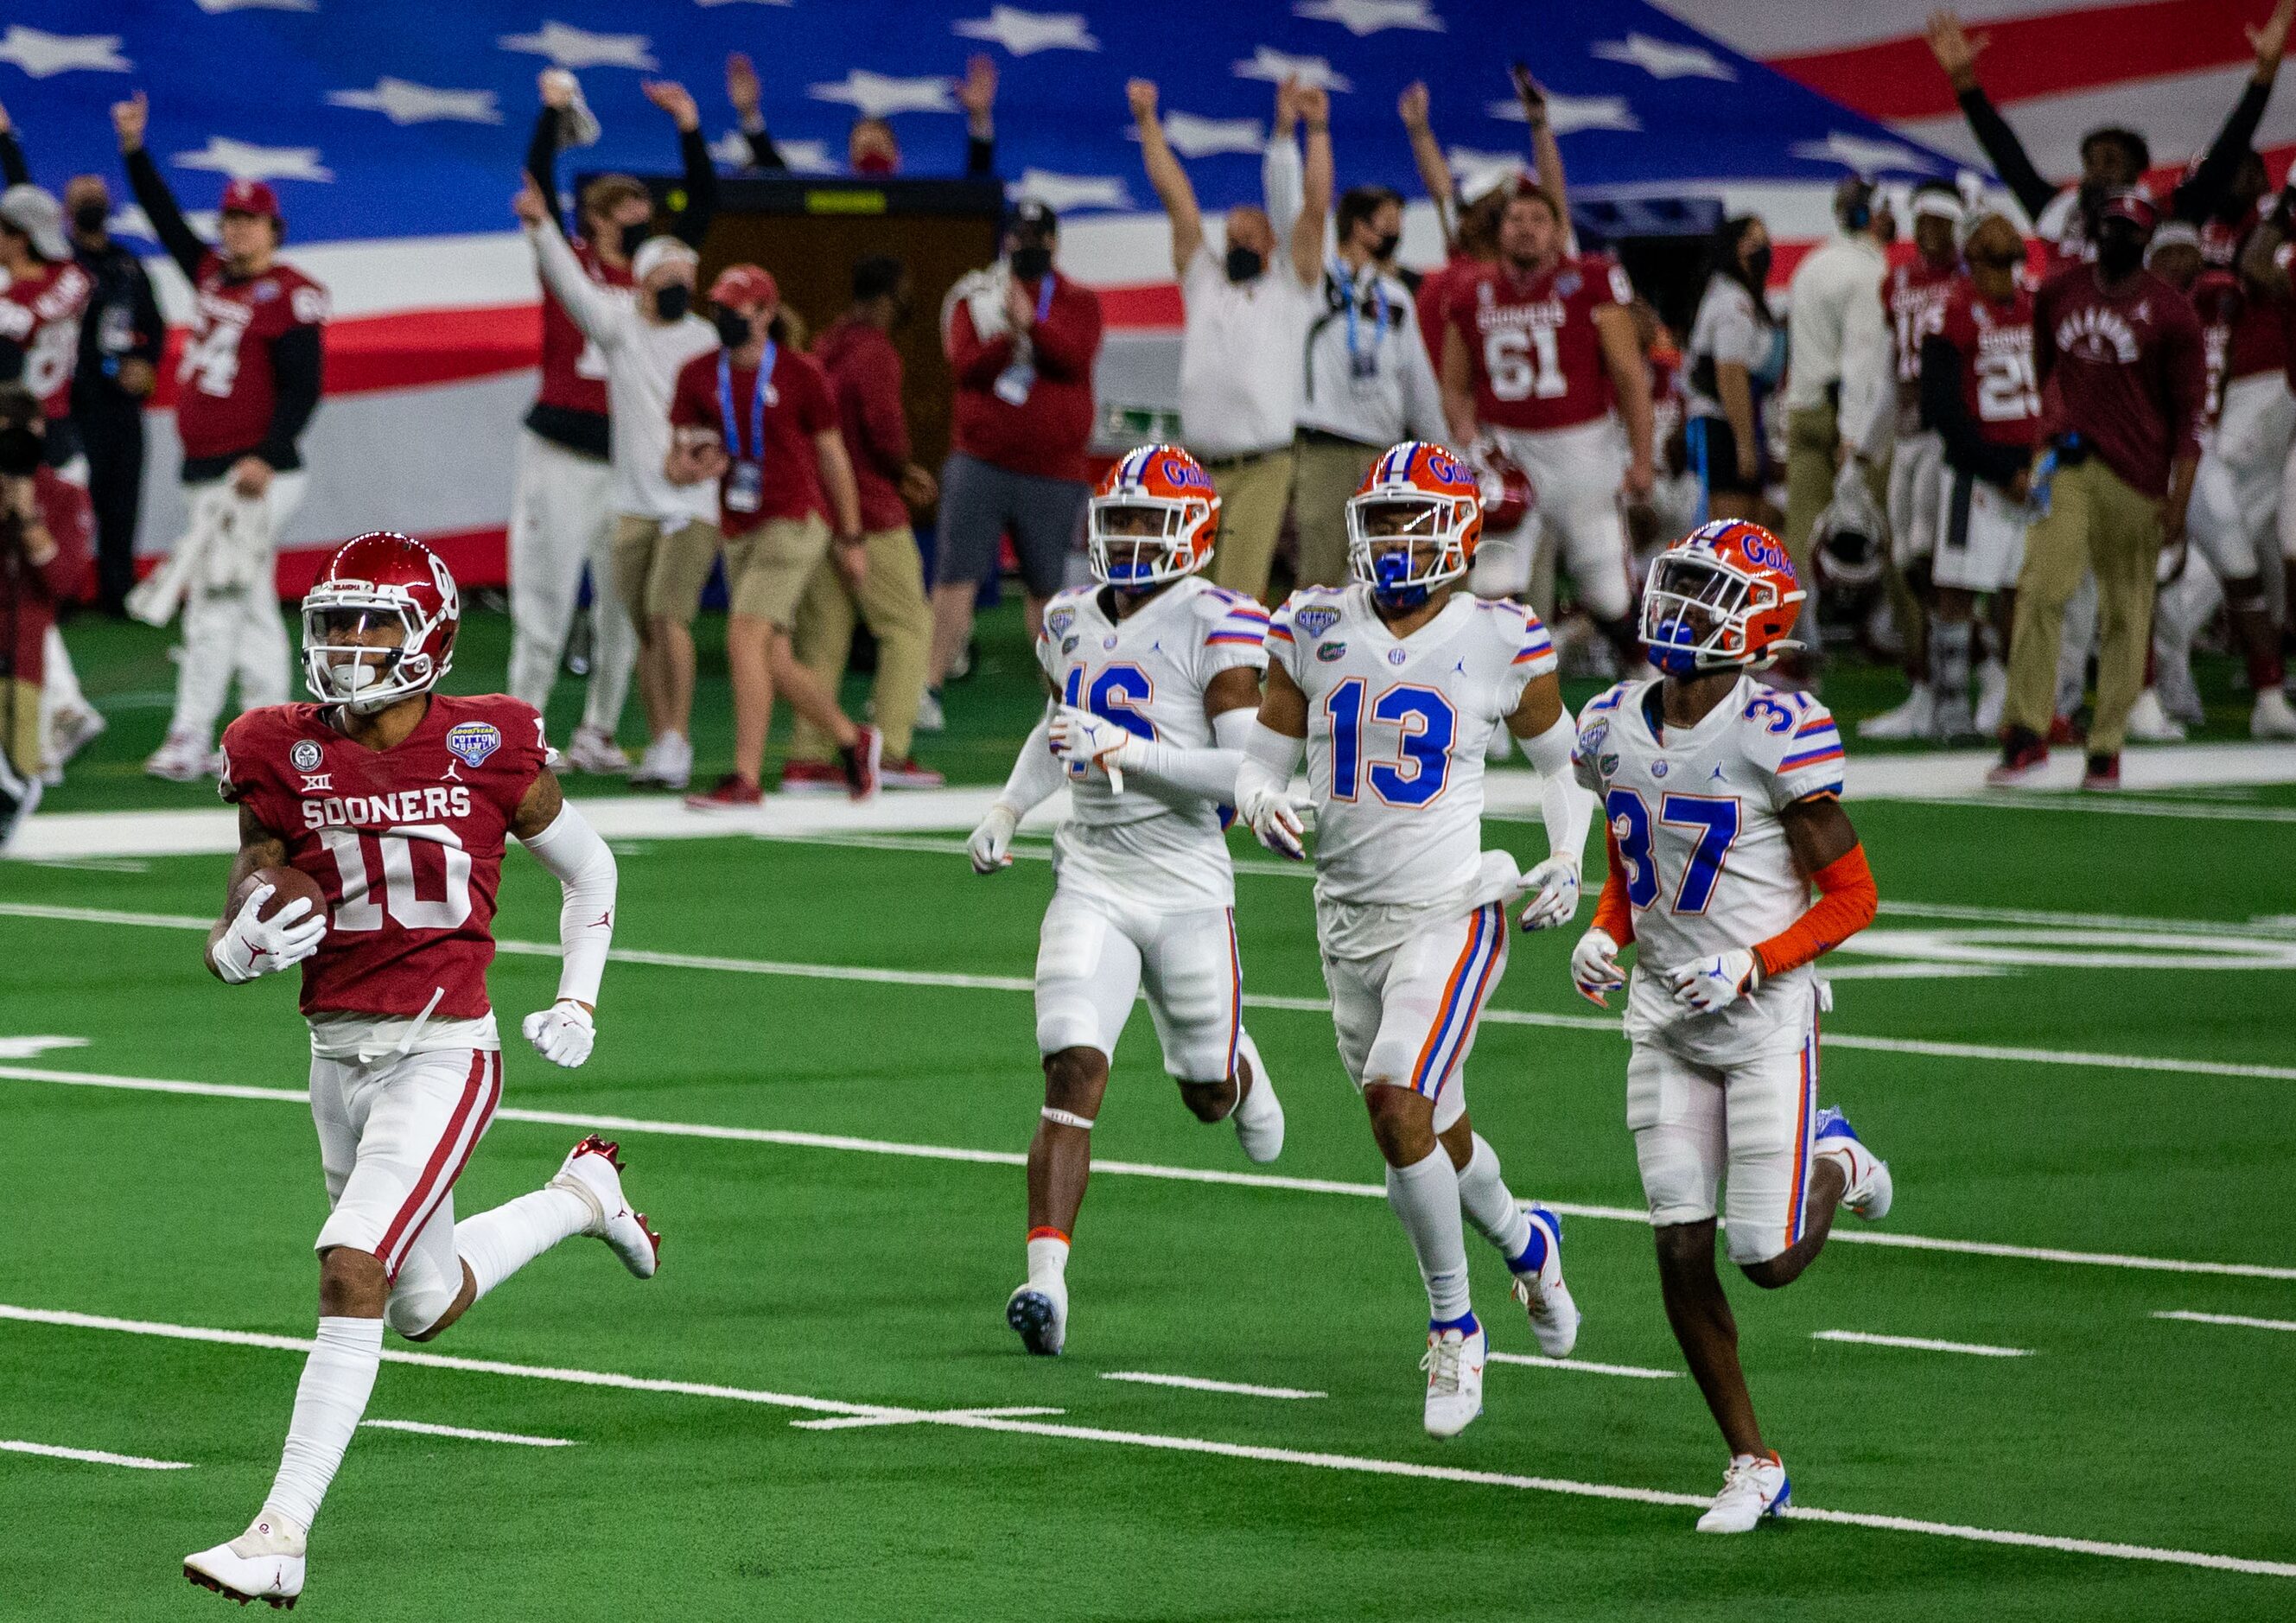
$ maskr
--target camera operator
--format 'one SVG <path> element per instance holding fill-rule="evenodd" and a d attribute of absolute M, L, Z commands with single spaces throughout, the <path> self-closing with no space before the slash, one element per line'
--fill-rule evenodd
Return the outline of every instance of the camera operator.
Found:
<path fill-rule="evenodd" d="M 77 594 L 87 568 L 93 517 L 86 492 L 45 465 L 45 417 L 38 399 L 20 383 L 0 384 L 0 848 L 4 848 L 22 818 L 38 803 L 44 746 L 39 722 L 45 642 L 59 602 Z"/>

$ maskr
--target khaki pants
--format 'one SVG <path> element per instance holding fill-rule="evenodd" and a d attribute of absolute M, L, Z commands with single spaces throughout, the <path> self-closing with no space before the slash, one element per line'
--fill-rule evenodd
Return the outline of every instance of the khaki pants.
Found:
<path fill-rule="evenodd" d="M 37 779 L 43 771 L 44 751 L 40 717 L 41 686 L 13 677 L 0 677 L 0 753 L 4 751 L 18 773 L 28 779 Z"/>
<path fill-rule="evenodd" d="M 1815 648 L 1814 621 L 1818 593 L 1812 565 L 1811 537 L 1817 521 L 1833 499 L 1840 440 L 1835 407 L 1828 404 L 1793 411 L 1788 417 L 1786 475 L 1787 500 L 1784 539 L 1797 577 L 1806 594 L 1801 640 Z"/>
<path fill-rule="evenodd" d="M 693 521 L 666 533 L 660 521 L 635 515 L 617 515 L 612 542 L 614 587 L 631 619 L 642 628 L 647 620 L 664 617 L 689 625 L 697 614 L 701 595 L 721 542 L 716 526 Z"/>
<path fill-rule="evenodd" d="M 1297 443 L 1293 496 L 1294 521 L 1299 551 L 1298 585 L 1341 586 L 1349 580 L 1345 504 L 1357 492 L 1383 447 L 1302 435 Z"/>
<path fill-rule="evenodd" d="M 817 568 L 826 563 L 831 539 L 828 523 L 816 512 L 797 518 L 768 520 L 753 530 L 724 540 L 729 614 L 765 620 L 786 631 L 794 624 L 798 605 Z"/>
<path fill-rule="evenodd" d="M 1206 465 L 1222 504 L 1218 537 L 1208 574 L 1214 584 L 1256 598 L 1264 596 L 1292 485 L 1294 452 L 1289 445 L 1275 449 Z"/>
<path fill-rule="evenodd" d="M 2142 691 L 2161 533 L 2158 503 L 2124 482 L 2094 455 L 2075 467 L 2058 469 L 2050 484 L 2050 512 L 2028 530 L 2012 640 L 2005 723 L 2046 737 L 2054 708 L 2059 647 L 2067 604 L 2088 571 L 2095 576 L 2099 628 L 2097 694 L 2087 747 L 2092 754 L 2112 754 L 2122 747 L 2128 712 Z"/>
<path fill-rule="evenodd" d="M 848 660 L 857 614 L 876 640 L 879 650 L 873 693 L 874 724 L 883 734 L 887 759 L 906 759 L 910 756 L 917 712 L 926 679 L 932 620 L 923 586 L 921 557 L 911 529 L 902 527 L 865 533 L 866 574 L 857 596 L 829 558 L 817 565 L 796 611 L 793 654 L 835 695 Z M 799 720 L 790 758 L 826 762 L 835 758 L 834 742 L 808 722 Z"/>

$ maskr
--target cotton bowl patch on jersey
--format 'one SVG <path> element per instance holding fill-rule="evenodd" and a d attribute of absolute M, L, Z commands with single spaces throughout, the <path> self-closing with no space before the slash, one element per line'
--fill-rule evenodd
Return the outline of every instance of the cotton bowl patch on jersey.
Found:
<path fill-rule="evenodd" d="M 446 748 L 467 766 L 475 769 L 501 747 L 502 736 L 499 730 L 491 724 L 481 722 L 463 722 L 456 725 L 448 730 L 445 738 Z"/>
<path fill-rule="evenodd" d="M 1296 612 L 1293 622 L 1300 633 L 1309 638 L 1318 637 L 1338 621 L 1339 611 L 1330 608 L 1310 608 Z"/>
<path fill-rule="evenodd" d="M 296 742 L 291 748 L 290 758 L 291 765 L 299 772 L 308 773 L 317 769 L 323 758 L 323 749 L 316 740 L 303 739 Z"/>

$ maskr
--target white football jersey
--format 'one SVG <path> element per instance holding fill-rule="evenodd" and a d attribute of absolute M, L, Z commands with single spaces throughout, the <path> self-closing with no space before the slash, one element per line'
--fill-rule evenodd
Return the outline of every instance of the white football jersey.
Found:
<path fill-rule="evenodd" d="M 1307 758 L 1317 821 L 1315 841 L 1318 900 L 1355 905 L 1414 906 L 1463 898 L 1475 886 L 1480 864 L 1485 750 L 1492 732 L 1517 708 L 1528 682 L 1558 667 L 1551 638 L 1535 614 L 1514 602 L 1481 601 L 1459 591 L 1424 626 L 1398 640 L 1379 619 L 1367 586 L 1296 591 L 1272 618 L 1267 648 L 1308 699 Z"/>
<path fill-rule="evenodd" d="M 1216 743 L 1203 701 L 1212 677 L 1229 668 L 1265 669 L 1268 611 L 1256 601 L 1192 576 L 1180 579 L 1120 622 L 1103 608 L 1100 586 L 1066 589 L 1048 601 L 1036 650 L 1039 664 L 1063 701 L 1112 721 L 1136 734 L 1181 748 L 1210 748 Z M 1233 902 L 1233 873 L 1224 830 L 1233 813 L 1193 796 L 1165 792 L 1135 774 L 1118 795 L 1102 773 L 1071 769 L 1072 812 L 1055 837 L 1056 873 L 1062 885 L 1082 884 L 1150 907 L 1175 910 L 1229 906 Z"/>
<path fill-rule="evenodd" d="M 1685 1013 L 1660 971 L 1732 948 L 1749 947 L 1792 926 L 1811 904 L 1811 887 L 1792 850 L 1779 813 L 1796 799 L 1841 791 L 1845 757 L 1836 724 L 1824 706 L 1803 692 L 1775 690 L 1744 675 L 1731 693 L 1692 729 L 1663 728 L 1657 724 L 1660 677 L 1623 681 L 1587 704 L 1580 715 L 1573 763 L 1579 781 L 1601 799 L 1633 912 L 1637 957 L 1628 996 L 1626 1029 L 1637 1039 L 1667 1029 L 1669 1044 L 1695 1059 L 1716 1062 L 1743 1056 L 1784 1024 L 1805 1029 L 1816 974 L 1807 964 L 1768 981 L 1751 996 L 1709 1016 Z"/>

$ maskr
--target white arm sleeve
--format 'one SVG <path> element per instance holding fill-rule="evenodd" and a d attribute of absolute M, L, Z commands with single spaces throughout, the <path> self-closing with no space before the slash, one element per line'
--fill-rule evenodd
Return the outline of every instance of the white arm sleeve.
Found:
<path fill-rule="evenodd" d="M 1013 810 L 1017 820 L 1064 786 L 1065 770 L 1049 745 L 1049 715 L 1039 719 L 1019 755 L 997 800 Z"/>
<path fill-rule="evenodd" d="M 1255 791 L 1282 795 L 1288 791 L 1291 781 L 1304 753 L 1305 739 L 1282 734 L 1255 719 L 1243 749 L 1242 758 L 1236 775 L 1235 792 L 1240 799 Z"/>
<path fill-rule="evenodd" d="M 1577 738 L 1576 723 L 1566 709 L 1551 727 L 1536 737 L 1521 741 L 1524 752 L 1541 776 L 1541 816 L 1548 839 L 1550 855 L 1581 862 L 1593 810 L 1593 798 L 1575 783 L 1571 758 Z"/>
<path fill-rule="evenodd" d="M 549 292 L 587 338 L 603 345 L 613 341 L 614 317 L 619 307 L 590 280 L 559 228 L 549 222 L 527 226 L 527 234 L 534 248 L 541 276 Z"/>
<path fill-rule="evenodd" d="M 612 936 L 612 919 L 617 892 L 617 865 L 610 848 L 570 802 L 545 830 L 522 840 L 529 851 L 562 885 L 563 896 L 560 925 L 562 963 L 557 997 L 594 1006 Z"/>
<path fill-rule="evenodd" d="M 1140 758 L 1132 768 L 1143 777 L 1215 804 L 1233 804 L 1245 743 L 1256 721 L 1256 709 L 1242 705 L 1211 718 L 1216 745 L 1209 748 L 1180 748 L 1155 741 L 1144 741 Z"/>
<path fill-rule="evenodd" d="M 1304 208 L 1304 166 L 1296 138 L 1271 139 L 1263 155 L 1262 177 L 1265 205 L 1280 256 L 1289 257 L 1291 234 Z"/>

